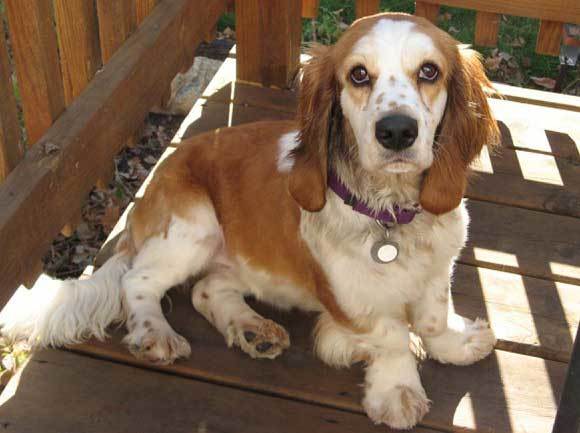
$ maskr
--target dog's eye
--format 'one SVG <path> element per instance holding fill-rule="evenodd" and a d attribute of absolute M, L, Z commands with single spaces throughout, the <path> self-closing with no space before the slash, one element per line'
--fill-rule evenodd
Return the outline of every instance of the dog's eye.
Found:
<path fill-rule="evenodd" d="M 359 65 L 359 66 L 354 67 L 351 71 L 350 76 L 350 78 L 353 83 L 354 84 L 358 86 L 364 85 L 370 82 L 370 79 L 367 71 L 365 67 Z"/>
<path fill-rule="evenodd" d="M 435 81 L 437 78 L 439 74 L 439 70 L 437 66 L 431 63 L 425 63 L 425 64 L 421 66 L 419 73 L 419 78 L 423 80 L 430 81 Z"/>

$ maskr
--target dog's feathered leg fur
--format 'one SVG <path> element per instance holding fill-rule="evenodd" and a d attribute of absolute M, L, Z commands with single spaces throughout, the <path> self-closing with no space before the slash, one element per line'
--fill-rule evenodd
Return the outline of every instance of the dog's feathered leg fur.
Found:
<path fill-rule="evenodd" d="M 56 280 L 43 276 L 31 290 L 21 288 L 10 301 L 0 315 L 0 321 L 3 335 L 10 339 L 26 339 L 33 346 L 44 347 L 78 343 L 90 336 L 103 339 L 107 336 L 106 328 L 112 323 L 125 320 L 121 292 L 121 278 L 129 269 L 130 259 L 127 255 L 117 254 L 110 259 L 87 280 Z"/>

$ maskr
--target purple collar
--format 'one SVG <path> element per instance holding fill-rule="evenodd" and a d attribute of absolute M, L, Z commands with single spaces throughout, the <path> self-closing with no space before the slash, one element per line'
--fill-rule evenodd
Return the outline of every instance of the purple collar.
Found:
<path fill-rule="evenodd" d="M 383 223 L 391 225 L 395 223 L 402 224 L 407 224 L 413 221 L 416 214 L 420 212 L 420 205 L 414 205 L 411 209 L 402 208 L 398 205 L 394 205 L 393 209 L 394 213 L 388 210 L 376 211 L 370 208 L 363 202 L 357 199 L 342 182 L 334 172 L 329 171 L 328 176 L 328 185 L 345 203 L 353 208 L 353 210 Z"/>

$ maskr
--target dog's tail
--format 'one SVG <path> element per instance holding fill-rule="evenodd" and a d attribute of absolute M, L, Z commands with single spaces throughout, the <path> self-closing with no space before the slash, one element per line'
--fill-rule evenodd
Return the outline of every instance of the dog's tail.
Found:
<path fill-rule="evenodd" d="M 27 340 L 31 346 L 44 347 L 78 343 L 92 336 L 101 339 L 107 337 L 106 329 L 111 323 L 124 321 L 125 315 L 121 290 L 121 278 L 129 269 L 129 256 L 122 254 L 117 254 L 112 257 L 87 280 L 56 280 L 42 276 L 32 289 L 20 289 L 0 313 L 1 333 L 10 340 Z"/>

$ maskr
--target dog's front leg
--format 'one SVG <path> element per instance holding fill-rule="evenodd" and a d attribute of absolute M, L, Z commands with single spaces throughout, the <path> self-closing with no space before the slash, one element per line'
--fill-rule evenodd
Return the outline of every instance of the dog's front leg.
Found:
<path fill-rule="evenodd" d="M 376 423 L 384 423 L 391 427 L 407 429 L 413 427 L 428 412 L 429 403 L 419 377 L 414 354 L 409 349 L 409 331 L 407 323 L 397 320 L 382 320 L 369 332 L 362 334 L 356 333 L 334 322 L 327 313 L 323 313 L 318 324 L 316 338 L 316 352 L 326 362 L 335 366 L 346 366 L 359 361 L 366 361 L 367 365 L 365 381 L 365 396 L 362 403 L 369 417 Z"/>
<path fill-rule="evenodd" d="M 495 336 L 485 320 L 479 318 L 474 321 L 462 317 L 454 313 L 449 314 L 450 281 L 448 275 L 442 275 L 437 279 L 433 279 L 430 285 L 420 299 L 411 305 L 411 322 L 413 331 L 420 336 L 427 352 L 430 357 L 443 363 L 449 363 L 459 365 L 468 365 L 486 357 L 493 349 L 496 341 Z"/>

